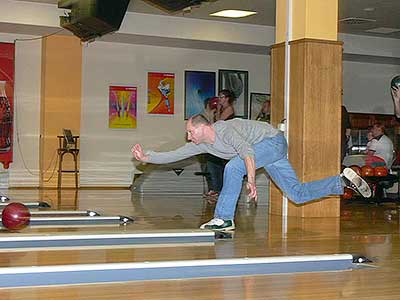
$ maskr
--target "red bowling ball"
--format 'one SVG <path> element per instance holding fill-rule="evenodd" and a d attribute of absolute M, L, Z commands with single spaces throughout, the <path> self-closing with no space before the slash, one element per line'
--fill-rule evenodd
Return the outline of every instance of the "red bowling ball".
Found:
<path fill-rule="evenodd" d="M 350 189 L 346 187 L 344 188 L 344 192 L 342 196 L 344 200 L 345 199 L 347 200 L 352 198 L 354 193 L 353 190 Z"/>
<path fill-rule="evenodd" d="M 24 204 L 15 202 L 16 203 L 11 203 L 9 204 L 3 209 L 2 214 L 2 223 L 4 227 L 10 230 L 20 230 L 24 228 L 28 225 L 29 225 L 31 215 L 29 210 Z"/>
<path fill-rule="evenodd" d="M 361 173 L 362 177 L 367 177 L 374 176 L 374 168 L 370 166 L 366 165 L 361 168 Z"/>
<path fill-rule="evenodd" d="M 381 177 L 386 176 L 388 175 L 388 171 L 386 167 L 383 166 L 379 166 L 374 168 L 374 176 L 379 176 Z"/>

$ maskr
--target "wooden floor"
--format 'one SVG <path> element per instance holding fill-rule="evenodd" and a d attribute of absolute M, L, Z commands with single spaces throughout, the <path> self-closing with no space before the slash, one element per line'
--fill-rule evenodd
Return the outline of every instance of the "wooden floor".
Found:
<path fill-rule="evenodd" d="M 399 233 L 400 208 L 393 204 L 376 206 L 364 204 L 342 205 L 342 218 L 288 219 L 287 234 L 282 231 L 282 222 L 279 217 L 267 215 L 267 207 L 243 204 L 237 209 L 237 229 L 233 240 L 218 241 L 215 246 L 187 246 L 173 247 L 87 250 L 10 252 L 0 253 L 0 266 L 22 266 L 112 262 L 131 262 L 215 258 L 348 253 L 357 253 L 372 258 L 377 268 L 339 272 L 329 272 L 239 277 L 117 283 L 110 284 L 8 289 L 0 289 L 0 300 L 13 299 L 59 299 L 109 299 L 183 299 L 187 300 L 218 299 L 400 299 L 400 244 Z M 89 232 L 104 232 L 171 229 L 194 229 L 211 218 L 214 207 L 199 196 L 141 196 L 126 190 L 64 190 L 59 193 L 53 190 L 42 191 L 34 190 L 11 190 L 6 193 L 15 201 L 41 200 L 51 203 L 54 208 L 63 209 L 95 210 L 105 215 L 113 214 L 134 216 L 136 220 L 134 224 L 123 226 L 79 228 L 40 229 L 28 228 L 23 232 Z"/>

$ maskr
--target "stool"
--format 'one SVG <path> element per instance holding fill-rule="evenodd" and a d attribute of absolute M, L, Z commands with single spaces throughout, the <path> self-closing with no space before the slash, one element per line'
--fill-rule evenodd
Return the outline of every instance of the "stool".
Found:
<path fill-rule="evenodd" d="M 74 173 L 75 175 L 75 187 L 77 190 L 78 186 L 78 172 L 79 174 L 78 165 L 78 153 L 79 155 L 78 142 L 79 136 L 73 136 L 73 144 L 68 144 L 64 136 L 57 136 L 57 137 L 59 141 L 59 147 L 57 150 L 59 162 L 58 175 L 58 189 L 62 188 L 61 187 L 62 179 L 62 173 Z M 63 167 L 63 159 L 64 155 L 69 153 L 73 156 L 74 164 L 74 170 L 64 170 Z"/>

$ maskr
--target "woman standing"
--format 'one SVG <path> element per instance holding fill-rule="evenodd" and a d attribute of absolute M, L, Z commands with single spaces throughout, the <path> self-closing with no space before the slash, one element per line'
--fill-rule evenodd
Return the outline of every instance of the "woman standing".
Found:
<path fill-rule="evenodd" d="M 209 174 L 210 178 L 210 185 L 208 193 L 206 195 L 209 203 L 215 203 L 217 200 L 223 184 L 223 174 L 225 165 L 227 162 L 226 160 L 216 157 L 210 154 L 206 154 L 207 166 L 207 170 Z M 235 111 L 233 105 L 235 99 L 233 93 L 229 90 L 225 89 L 218 92 L 218 102 L 217 107 L 215 112 L 214 121 L 227 120 L 235 118 Z"/>
<path fill-rule="evenodd" d="M 217 109 L 215 115 L 215 121 L 224 120 L 228 120 L 234 118 L 235 114 L 233 103 L 235 99 L 233 93 L 229 90 L 225 89 L 220 91 L 218 95 L 219 101 L 217 107 Z"/>

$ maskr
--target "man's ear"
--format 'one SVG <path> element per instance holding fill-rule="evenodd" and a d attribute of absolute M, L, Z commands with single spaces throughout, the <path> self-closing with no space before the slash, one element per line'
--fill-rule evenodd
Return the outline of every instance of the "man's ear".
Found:
<path fill-rule="evenodd" d="M 199 124 L 198 127 L 201 131 L 202 133 L 203 131 L 203 133 L 207 131 L 207 125 L 205 124 Z"/>

